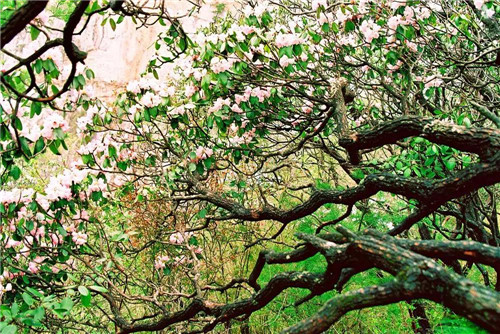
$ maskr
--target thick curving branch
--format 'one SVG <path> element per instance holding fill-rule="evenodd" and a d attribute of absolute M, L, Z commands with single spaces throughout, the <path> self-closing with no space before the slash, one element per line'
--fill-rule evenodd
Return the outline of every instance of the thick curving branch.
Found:
<path fill-rule="evenodd" d="M 434 118 L 412 117 L 405 117 L 383 123 L 369 130 L 353 134 L 346 138 L 340 139 L 339 144 L 348 151 L 352 164 L 359 164 L 360 160 L 359 150 L 372 149 L 387 145 L 409 137 L 418 136 L 425 138 L 434 143 L 449 146 L 464 152 L 468 152 L 477 154 L 481 157 L 489 157 L 500 149 L 500 130 L 484 128 L 469 128 L 438 120 Z"/>
<path fill-rule="evenodd" d="M 26 28 L 26 26 L 44 10 L 48 3 L 48 0 L 30 0 L 16 11 L 6 23 L 1 27 L 0 34 L 0 48 L 4 48 L 14 37 Z"/>
<path fill-rule="evenodd" d="M 460 197 L 480 188 L 500 182 L 500 149 L 489 158 L 481 162 L 474 164 L 463 170 L 447 178 L 439 180 L 434 180 L 415 178 L 409 178 L 385 173 L 368 175 L 358 186 L 345 190 L 315 190 L 311 196 L 301 204 L 289 210 L 284 210 L 268 205 L 259 209 L 250 209 L 235 201 L 221 196 L 197 185 L 198 194 L 197 198 L 209 202 L 230 212 L 230 218 L 249 221 L 274 220 L 285 224 L 312 214 L 322 206 L 329 203 L 351 205 L 359 201 L 370 197 L 381 191 L 403 196 L 409 199 L 417 199 L 424 208 L 415 213 L 416 219 L 410 219 L 401 226 L 397 227 L 391 234 L 398 234 L 407 229 L 441 205 L 452 199 Z"/>
<path fill-rule="evenodd" d="M 321 333 L 330 327 L 349 311 L 374 306 L 423 298 L 440 303 L 491 332 L 500 327 L 500 308 L 498 304 L 500 294 L 492 289 L 476 284 L 453 272 L 450 272 L 432 260 L 418 253 L 432 254 L 433 257 L 462 258 L 470 256 L 495 265 L 500 261 L 500 253 L 497 248 L 472 242 L 463 242 L 454 244 L 429 241 L 412 245 L 410 241 L 405 241 L 406 245 L 420 251 L 419 253 L 400 246 L 398 240 L 388 236 L 383 236 L 378 233 L 369 231 L 357 236 L 342 227 L 338 229 L 350 240 L 344 255 L 356 262 L 370 263 L 375 267 L 395 275 L 395 280 L 382 285 L 364 288 L 334 297 L 323 306 L 316 314 L 285 330 L 281 333 Z M 318 237 L 301 235 L 302 238 L 314 243 L 328 259 L 329 255 L 337 253 L 335 243 L 321 241 Z M 441 246 L 446 249 L 440 251 L 436 249 Z"/>
<path fill-rule="evenodd" d="M 74 45 L 72 41 L 74 32 L 77 26 L 85 12 L 90 3 L 90 0 L 81 0 L 78 4 L 75 9 L 71 14 L 64 28 L 63 33 L 63 46 L 66 54 L 74 67 L 77 62 L 82 62 L 86 57 L 86 53 L 81 51 Z"/>

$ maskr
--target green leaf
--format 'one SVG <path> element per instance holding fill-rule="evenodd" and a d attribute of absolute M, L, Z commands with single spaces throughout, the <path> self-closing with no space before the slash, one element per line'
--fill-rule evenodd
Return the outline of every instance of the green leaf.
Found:
<path fill-rule="evenodd" d="M 185 50 L 186 46 L 186 42 L 185 38 L 181 38 L 178 43 L 178 45 L 180 49 L 181 50 Z"/>
<path fill-rule="evenodd" d="M 43 294 L 41 293 L 37 290 L 33 288 L 29 287 L 27 287 L 27 291 L 28 291 L 35 296 L 39 298 L 43 297 Z"/>
<path fill-rule="evenodd" d="M 17 313 L 18 315 L 19 309 L 19 304 L 16 302 L 15 301 L 12 305 L 11 309 L 11 313 L 12 317 L 16 317 Z"/>
<path fill-rule="evenodd" d="M 40 33 L 40 30 L 37 28 L 33 26 L 30 26 L 30 32 L 31 38 L 33 41 L 36 40 Z"/>
<path fill-rule="evenodd" d="M 34 64 L 34 68 L 36 73 L 38 74 L 41 73 L 42 69 L 43 69 L 43 65 L 42 60 L 38 59 Z"/>
<path fill-rule="evenodd" d="M 389 51 L 386 56 L 389 63 L 393 64 L 394 66 L 399 58 L 399 54 L 398 53 L 393 51 Z"/>
<path fill-rule="evenodd" d="M 207 209 L 203 209 L 199 211 L 198 216 L 201 218 L 205 218 L 207 213 Z"/>
<path fill-rule="evenodd" d="M 93 285 L 88 287 L 91 288 L 89 289 L 96 291 L 101 292 L 105 292 L 109 291 L 105 288 L 100 286 Z"/>
<path fill-rule="evenodd" d="M 34 154 L 36 154 L 42 151 L 45 147 L 45 143 L 43 138 L 41 137 L 36 141 L 34 150 Z"/>
<path fill-rule="evenodd" d="M 38 115 L 42 114 L 41 113 L 42 107 L 40 102 L 34 102 L 31 104 L 30 113 L 30 118 L 34 117 L 35 114 Z"/>
<path fill-rule="evenodd" d="M 197 173 L 198 172 L 201 176 L 204 172 L 204 167 L 202 163 L 198 163 L 196 166 Z"/>
<path fill-rule="evenodd" d="M 213 157 L 211 157 L 204 160 L 204 164 L 206 169 L 209 170 L 212 165 L 214 161 Z"/>
<path fill-rule="evenodd" d="M 25 303 L 29 306 L 33 305 L 34 301 L 32 297 L 26 292 L 25 291 L 22 295 L 22 297 Z"/>
<path fill-rule="evenodd" d="M 453 157 L 452 157 L 445 162 L 445 166 L 446 166 L 448 170 L 453 170 L 455 168 L 456 164 L 456 159 Z"/>
<path fill-rule="evenodd" d="M 435 161 L 435 157 L 434 156 L 430 156 L 432 157 L 429 157 L 425 160 L 424 165 L 425 166 L 429 166 Z"/>
<path fill-rule="evenodd" d="M 0 140 L 3 141 L 11 139 L 11 135 L 9 129 L 8 131 L 8 127 L 4 124 L 1 124 L 0 127 Z"/>
<path fill-rule="evenodd" d="M 90 307 L 91 305 L 91 295 L 89 294 L 87 295 L 81 295 L 80 298 L 82 305 L 86 307 Z"/>
<path fill-rule="evenodd" d="M 17 130 L 21 131 L 23 128 L 21 120 L 17 117 L 13 117 L 14 126 Z"/>
<path fill-rule="evenodd" d="M 120 170 L 125 171 L 128 167 L 127 163 L 125 161 L 121 161 L 117 163 L 117 166 Z"/>
<path fill-rule="evenodd" d="M 72 299 L 68 297 L 67 297 L 62 300 L 60 305 L 62 309 L 66 310 L 68 313 L 72 309 L 74 304 Z"/>
<path fill-rule="evenodd" d="M 23 152 L 27 157 L 31 157 L 31 152 L 26 138 L 24 137 L 20 137 L 19 140 L 21 147 L 21 149 Z"/>
<path fill-rule="evenodd" d="M 57 139 L 63 140 L 65 137 L 65 135 L 61 128 L 57 128 L 53 130 L 53 132 L 55 136 L 56 140 Z"/>
<path fill-rule="evenodd" d="M 86 296 L 90 294 L 90 291 L 84 286 L 80 286 L 78 287 L 78 291 L 79 291 L 81 295 Z"/>
<path fill-rule="evenodd" d="M 79 83 L 82 87 L 85 86 L 86 82 L 86 81 L 83 75 L 79 75 L 75 78 L 77 79 Z"/>
<path fill-rule="evenodd" d="M 222 86 L 226 86 L 228 82 L 228 75 L 224 72 L 222 72 L 217 75 L 218 80 L 221 84 Z"/>
<path fill-rule="evenodd" d="M 38 308 L 34 310 L 33 315 L 34 319 L 38 321 L 44 318 L 45 313 L 45 309 L 42 307 L 38 307 Z"/>
<path fill-rule="evenodd" d="M 20 178 L 21 172 L 20 168 L 18 166 L 14 166 L 14 168 L 13 166 L 9 173 L 14 179 L 14 180 L 18 180 Z"/>
<path fill-rule="evenodd" d="M 355 28 L 355 23 L 350 20 L 348 20 L 345 24 L 345 32 L 349 32 L 354 30 Z"/>
<path fill-rule="evenodd" d="M 289 47 L 283 47 L 279 49 L 279 54 L 278 54 L 280 58 L 284 55 L 285 55 L 289 58 L 293 58 L 293 47 L 291 46 L 287 46 Z"/>
<path fill-rule="evenodd" d="M 16 334 L 17 332 L 17 326 L 15 325 L 9 325 L 2 329 L 1 333 L 4 334 Z"/>
<path fill-rule="evenodd" d="M 110 18 L 109 21 L 111 27 L 114 32 L 116 28 L 116 23 L 113 18 Z"/>
<path fill-rule="evenodd" d="M 95 78 L 95 74 L 94 73 L 91 69 L 87 69 L 85 72 L 87 79 L 91 80 L 91 79 Z"/>
<path fill-rule="evenodd" d="M 62 319 L 67 311 L 64 309 L 60 308 L 56 308 L 52 310 L 58 317 Z"/>
<path fill-rule="evenodd" d="M 49 148 L 54 154 L 59 155 L 60 155 L 59 151 L 58 150 L 58 144 L 57 146 L 56 141 L 53 141 L 49 146 Z"/>

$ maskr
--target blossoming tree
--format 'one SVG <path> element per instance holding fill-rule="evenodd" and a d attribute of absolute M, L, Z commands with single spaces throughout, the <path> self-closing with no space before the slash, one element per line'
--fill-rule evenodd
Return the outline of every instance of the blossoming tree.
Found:
<path fill-rule="evenodd" d="M 46 42 L 26 59 L 2 49 L 15 63 L 3 71 L 1 122 L 2 168 L 0 199 L 2 257 L 0 287 L 2 330 L 13 332 L 22 327 L 52 331 L 57 328 L 125 333 L 165 330 L 188 332 L 220 331 L 235 322 L 245 322 L 291 287 L 308 291 L 292 302 L 296 308 L 324 295 L 330 297 L 303 320 L 280 329 L 285 333 L 318 333 L 327 330 L 349 311 L 404 301 L 410 303 L 415 332 L 431 330 L 421 299 L 434 300 L 491 332 L 500 326 L 499 288 L 500 259 L 497 205 L 500 176 L 499 87 L 500 45 L 499 4 L 494 1 L 308 1 L 293 0 L 250 3 L 216 15 L 212 23 L 189 36 L 164 7 L 148 11 L 127 2 L 77 2 L 59 38 L 51 39 L 51 29 L 42 13 L 42 3 L 29 2 L 2 23 L 2 46 L 28 25 L 34 40 L 45 34 Z M 79 23 L 101 12 L 112 27 L 128 16 L 147 26 L 152 18 L 165 26 L 155 45 L 157 52 L 143 77 L 125 86 L 112 105 L 80 91 L 93 76 L 91 69 L 77 69 L 86 54 L 70 41 Z M 42 189 L 17 186 L 29 160 L 67 148 L 65 141 L 73 125 L 82 141 L 75 163 L 49 180 Z M 376 269 L 382 280 L 353 289 L 352 281 Z M 66 56 L 58 63 L 44 54 L 53 47 L 61 47 Z M 62 115 L 73 110 L 84 115 L 71 125 Z M 484 282 L 467 278 L 476 269 Z M 33 13 L 18 23 L 21 11 Z M 70 62 L 66 73 L 59 68 Z"/>

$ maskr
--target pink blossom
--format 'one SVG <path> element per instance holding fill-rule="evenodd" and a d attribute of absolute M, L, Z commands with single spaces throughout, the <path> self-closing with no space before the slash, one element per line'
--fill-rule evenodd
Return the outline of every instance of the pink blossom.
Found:
<path fill-rule="evenodd" d="M 414 13 L 413 8 L 409 6 L 405 8 L 404 13 L 405 19 L 407 23 L 408 24 L 409 24 L 413 21 Z"/>
<path fill-rule="evenodd" d="M 16 241 L 12 239 L 9 239 L 6 244 L 5 247 L 6 249 L 16 247 L 20 245 L 21 243 L 20 241 Z"/>
<path fill-rule="evenodd" d="M 150 92 L 146 92 L 142 97 L 140 101 L 143 105 L 149 108 L 152 108 L 159 105 L 162 101 L 161 97 L 157 95 Z"/>
<path fill-rule="evenodd" d="M 208 158 L 213 155 L 213 150 L 209 148 L 201 147 L 202 146 L 198 147 L 195 153 L 196 153 L 196 157 L 194 162 L 198 162 L 198 161 L 207 159 Z"/>
<path fill-rule="evenodd" d="M 354 35 L 352 34 L 348 34 L 350 35 L 345 35 L 340 38 L 339 40 L 339 44 L 342 45 L 349 45 L 354 46 L 356 45 L 356 41 Z"/>
<path fill-rule="evenodd" d="M 185 255 L 183 255 L 176 257 L 174 260 L 174 261 L 173 265 L 176 266 L 181 265 L 187 262 L 189 262 L 189 261 Z"/>
<path fill-rule="evenodd" d="M 240 102 L 244 102 L 248 101 L 249 95 L 248 97 L 244 95 L 242 95 L 236 94 L 235 97 L 235 102 L 238 104 L 242 103 Z"/>
<path fill-rule="evenodd" d="M 424 20 L 430 17 L 431 16 L 431 12 L 428 8 L 424 7 L 419 7 L 416 9 L 416 13 L 417 19 L 422 20 Z"/>
<path fill-rule="evenodd" d="M 278 47 L 283 47 L 300 44 L 305 43 L 305 40 L 298 35 L 296 34 L 281 34 L 281 33 L 276 36 L 275 41 L 275 45 Z"/>
<path fill-rule="evenodd" d="M 128 82 L 127 88 L 126 86 L 127 91 L 131 92 L 135 94 L 136 94 L 140 93 L 140 89 L 139 82 L 137 81 L 133 81 L 129 83 Z"/>
<path fill-rule="evenodd" d="M 107 190 L 107 185 L 102 178 L 98 178 L 93 180 L 92 184 L 88 187 L 88 191 L 91 193 L 96 191 L 100 191 L 103 192 Z"/>
<path fill-rule="evenodd" d="M 45 226 L 42 226 L 40 227 L 35 230 L 34 237 L 38 240 L 39 240 L 45 236 Z"/>
<path fill-rule="evenodd" d="M 155 263 L 154 265 L 155 269 L 159 270 L 165 268 L 165 263 L 170 260 L 169 256 L 165 255 L 163 256 L 159 256 L 159 257 L 155 259 Z"/>
<path fill-rule="evenodd" d="M 173 234 L 172 233 L 169 238 L 170 243 L 175 244 L 182 244 L 184 242 L 184 238 L 182 233 L 178 232 Z"/>
<path fill-rule="evenodd" d="M 388 70 L 389 68 L 389 72 L 391 72 L 395 71 L 399 69 L 403 63 L 401 60 L 398 60 L 395 65 L 389 64 L 391 63 L 387 64 Z"/>
<path fill-rule="evenodd" d="M 485 2 L 485 0 L 474 0 L 474 4 L 477 9 L 481 9 Z"/>
<path fill-rule="evenodd" d="M 203 251 L 204 250 L 200 247 L 193 246 L 189 246 L 189 249 L 193 250 L 195 254 L 201 254 Z"/>
<path fill-rule="evenodd" d="M 52 113 L 44 116 L 43 125 L 43 129 L 41 133 L 41 135 L 45 138 L 50 140 L 54 139 L 54 137 L 53 130 L 59 128 L 64 132 L 67 132 L 69 129 L 69 125 L 65 119 L 60 115 L 56 113 Z"/>
<path fill-rule="evenodd" d="M 330 23 L 333 22 L 333 14 L 331 13 L 326 13 L 326 14 L 322 12 L 320 15 L 319 19 L 318 21 L 320 25 L 322 25 L 326 23 Z"/>
<path fill-rule="evenodd" d="M 256 7 L 255 5 L 254 12 L 255 16 L 259 17 L 267 11 L 269 5 L 268 1 L 260 1 Z"/>
<path fill-rule="evenodd" d="M 75 225 L 72 224 L 70 225 L 63 226 L 64 230 L 69 233 L 72 233 L 76 231 L 76 229 Z"/>
<path fill-rule="evenodd" d="M 304 106 L 303 108 L 302 106 L 302 111 L 306 114 L 310 114 L 312 112 L 312 108 L 309 106 Z"/>
<path fill-rule="evenodd" d="M 176 88 L 174 86 L 170 86 L 166 88 L 165 92 L 168 96 L 172 97 L 175 96 Z"/>
<path fill-rule="evenodd" d="M 359 14 L 364 14 L 368 13 L 369 9 L 368 7 L 370 0 L 359 0 L 358 6 Z"/>
<path fill-rule="evenodd" d="M 49 235 L 53 246 L 57 246 L 58 244 L 62 244 L 63 240 L 62 236 L 61 236 L 58 234 L 54 233 L 50 233 Z"/>
<path fill-rule="evenodd" d="M 187 98 L 189 98 L 194 95 L 197 89 L 194 85 L 190 84 L 189 84 L 184 87 L 185 89 L 185 94 Z"/>
<path fill-rule="evenodd" d="M 193 232 L 175 232 L 177 233 L 173 233 L 169 238 L 170 243 L 175 244 L 181 244 L 188 240 L 192 235 L 193 237 Z"/>
<path fill-rule="evenodd" d="M 218 73 L 230 70 L 234 63 L 235 63 L 235 59 L 223 59 L 216 57 L 215 57 L 211 59 L 210 66 L 213 72 L 217 74 Z"/>
<path fill-rule="evenodd" d="M 375 23 L 372 19 L 371 19 L 363 21 L 360 27 L 360 30 L 366 39 L 368 43 L 371 43 L 373 39 L 378 38 L 381 27 Z"/>
<path fill-rule="evenodd" d="M 339 8 L 335 13 L 336 21 L 339 23 L 343 24 L 347 21 L 352 18 L 352 16 L 348 10 L 345 14 L 342 10 L 342 9 Z"/>
<path fill-rule="evenodd" d="M 81 232 L 74 232 L 72 233 L 72 237 L 73 243 L 74 241 L 76 245 L 82 245 L 86 243 L 87 241 L 87 236 L 85 233 Z"/>
<path fill-rule="evenodd" d="M 417 45 L 417 44 L 408 40 L 405 40 L 405 43 L 408 48 L 413 52 L 418 52 Z"/>
<path fill-rule="evenodd" d="M 287 66 L 295 63 L 295 60 L 293 58 L 289 58 L 285 55 L 284 55 L 279 59 L 279 63 L 281 67 L 287 67 Z"/>
<path fill-rule="evenodd" d="M 265 98 L 269 98 L 270 96 L 270 88 L 262 89 L 260 87 L 256 87 L 250 90 L 248 86 L 247 89 L 245 93 L 246 95 L 250 91 L 251 96 L 257 97 L 259 100 L 259 102 L 263 102 Z"/>
<path fill-rule="evenodd" d="M 173 109 L 170 113 L 170 114 L 175 115 L 181 115 L 185 114 L 186 111 L 184 106 L 180 105 L 182 106 L 179 106 Z"/>
<path fill-rule="evenodd" d="M 229 98 L 225 99 L 219 98 L 214 102 L 214 105 L 208 109 L 209 114 L 210 113 L 213 113 L 218 111 L 222 109 L 223 106 L 229 106 L 231 101 L 230 100 Z"/>
<path fill-rule="evenodd" d="M 390 17 L 388 21 L 387 20 L 388 27 L 392 30 L 396 30 L 398 26 L 398 25 L 402 24 L 402 19 L 401 15 L 398 15 Z"/>
<path fill-rule="evenodd" d="M 241 114 L 245 112 L 235 103 L 230 107 L 233 112 Z"/>
<path fill-rule="evenodd" d="M 39 271 L 39 264 L 35 262 L 31 261 L 30 261 L 28 265 L 28 270 L 33 274 L 37 274 Z"/>
<path fill-rule="evenodd" d="M 70 188 L 68 185 L 64 185 L 62 184 L 60 179 L 56 177 L 51 177 L 49 183 L 45 189 L 46 195 L 47 193 L 46 198 L 51 201 L 54 201 L 60 198 L 61 199 L 69 199 L 72 197 L 72 193 Z"/>
<path fill-rule="evenodd" d="M 406 4 L 406 0 L 396 0 L 392 1 L 391 5 L 391 9 L 394 9 L 395 10 L 402 6 L 405 6 Z"/>
<path fill-rule="evenodd" d="M 1 298 L 4 293 L 12 290 L 12 285 L 11 283 L 7 283 L 4 287 L 3 285 L 1 279 L 0 282 L 0 300 Z"/>
<path fill-rule="evenodd" d="M 255 28 L 255 27 L 245 25 L 240 27 L 241 31 L 246 35 L 248 35 L 256 31 Z"/>

